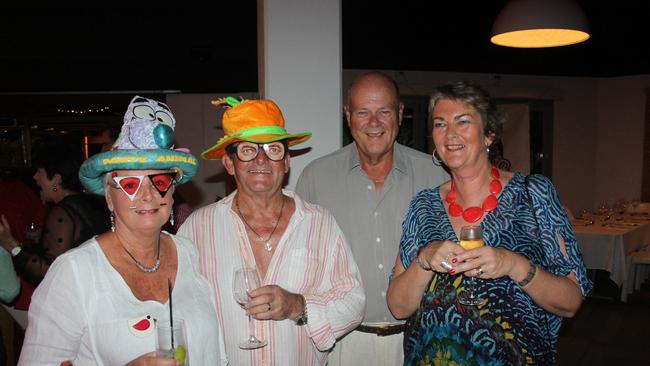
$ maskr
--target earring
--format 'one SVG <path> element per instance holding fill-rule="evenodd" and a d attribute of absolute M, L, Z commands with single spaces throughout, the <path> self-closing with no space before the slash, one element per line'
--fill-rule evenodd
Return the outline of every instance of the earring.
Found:
<path fill-rule="evenodd" d="M 436 157 L 436 150 L 435 148 L 432 154 L 432 160 L 434 165 L 440 167 L 442 163 L 440 159 Z"/>
<path fill-rule="evenodd" d="M 115 232 L 115 219 L 113 211 L 112 210 L 110 214 L 111 230 L 113 232 Z"/>
<path fill-rule="evenodd" d="M 170 217 L 170 222 L 171 226 L 174 226 L 174 215 L 173 208 L 172 206 Z"/>
<path fill-rule="evenodd" d="M 488 156 L 490 152 L 490 149 L 489 144 L 487 147 L 486 145 L 486 149 Z"/>
<path fill-rule="evenodd" d="M 52 187 L 52 191 L 55 192 L 59 191 L 58 190 L 57 185 L 53 185 Z"/>

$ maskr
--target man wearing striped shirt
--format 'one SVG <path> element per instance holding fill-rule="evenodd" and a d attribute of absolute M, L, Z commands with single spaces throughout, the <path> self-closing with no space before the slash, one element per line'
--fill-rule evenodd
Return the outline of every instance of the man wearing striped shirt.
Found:
<path fill-rule="evenodd" d="M 192 239 L 198 248 L 202 272 L 214 288 L 218 315 L 222 324 L 227 356 L 232 365 L 325 365 L 336 339 L 351 331 L 361 322 L 366 301 L 360 275 L 344 236 L 331 214 L 321 207 L 304 201 L 292 191 L 282 189 L 283 180 L 289 169 L 288 147 L 309 139 L 310 133 L 288 134 L 284 128 L 284 120 L 278 107 L 270 100 L 241 101 L 227 97 L 216 104 L 227 104 L 231 107 L 225 111 L 222 125 L 226 135 L 202 154 L 205 159 L 221 159 L 226 170 L 236 180 L 237 190 L 222 200 L 198 210 L 189 217 L 177 233 Z M 233 288 L 234 271 L 243 267 L 255 267 L 261 279 L 261 287 L 248 292 L 249 298 L 241 308 L 235 300 Z M 252 332 L 258 341 L 254 349 L 242 349 L 240 344 L 250 338 Z M 253 317 L 253 327 L 249 333 L 247 313 Z"/>

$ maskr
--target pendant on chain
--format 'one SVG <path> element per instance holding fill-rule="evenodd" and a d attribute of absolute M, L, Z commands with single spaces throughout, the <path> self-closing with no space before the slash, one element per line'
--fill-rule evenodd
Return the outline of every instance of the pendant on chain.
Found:
<path fill-rule="evenodd" d="M 274 227 L 271 233 L 267 239 L 265 239 L 257 233 L 257 231 L 249 224 L 244 216 L 241 212 L 239 205 L 239 200 L 237 199 L 235 200 L 235 204 L 241 218 L 246 226 L 257 236 L 257 240 L 261 242 L 265 242 L 264 248 L 267 252 L 271 252 L 273 250 L 273 246 L 271 245 L 270 240 L 278 227 L 282 214 L 285 202 L 285 199 L 283 198 L 281 207 L 279 215 L 277 219 Z"/>

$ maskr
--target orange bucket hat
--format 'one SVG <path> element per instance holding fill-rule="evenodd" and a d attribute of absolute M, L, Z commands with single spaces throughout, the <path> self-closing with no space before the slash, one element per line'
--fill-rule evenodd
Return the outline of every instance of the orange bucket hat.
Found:
<path fill-rule="evenodd" d="M 256 143 L 266 143 L 288 139 L 288 145 L 292 146 L 306 141 L 312 136 L 311 132 L 304 132 L 290 135 L 284 128 L 285 124 L 284 118 L 278 106 L 272 100 L 242 100 L 232 97 L 211 101 L 216 106 L 224 105 L 228 108 L 224 113 L 222 123 L 224 136 L 218 140 L 216 144 L 204 151 L 201 155 L 206 160 L 220 160 L 225 154 L 226 147 L 236 142 L 245 141 Z"/>

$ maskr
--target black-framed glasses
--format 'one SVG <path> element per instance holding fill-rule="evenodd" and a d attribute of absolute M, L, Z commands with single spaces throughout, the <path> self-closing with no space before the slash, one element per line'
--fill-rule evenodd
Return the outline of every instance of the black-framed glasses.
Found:
<path fill-rule="evenodd" d="M 235 150 L 235 154 L 240 161 L 245 162 L 250 162 L 256 158 L 261 150 L 263 150 L 268 159 L 275 162 L 283 160 L 286 154 L 286 148 L 284 143 L 280 141 L 260 144 L 242 141 L 237 143 Z"/>
<path fill-rule="evenodd" d="M 111 187 L 122 190 L 129 199 L 129 200 L 133 201 L 146 178 L 148 178 L 150 184 L 163 198 L 170 189 L 176 180 L 177 174 L 176 172 L 168 172 L 164 173 L 159 173 L 147 175 L 119 176 L 112 176 L 112 180 L 117 184 Z"/>

